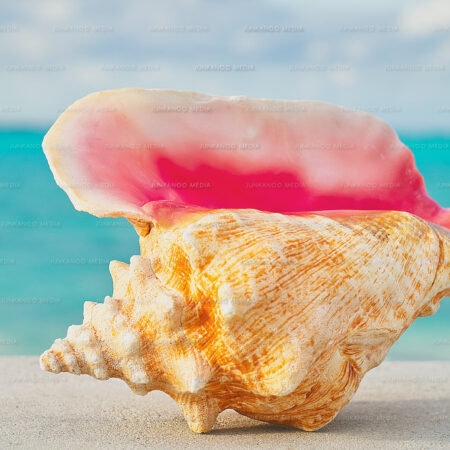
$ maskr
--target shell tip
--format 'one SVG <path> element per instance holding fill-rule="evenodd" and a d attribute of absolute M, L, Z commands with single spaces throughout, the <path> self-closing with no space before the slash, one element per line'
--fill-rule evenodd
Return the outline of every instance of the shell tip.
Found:
<path fill-rule="evenodd" d="M 41 355 L 40 360 L 40 367 L 42 370 L 54 373 L 59 373 L 63 370 L 61 370 L 61 365 L 58 360 L 56 356 L 51 350 L 47 350 Z"/>
<path fill-rule="evenodd" d="M 217 417 L 220 411 L 219 410 L 216 400 L 203 395 L 192 395 L 187 398 L 185 397 L 178 399 L 178 403 L 191 430 L 196 433 L 208 433 L 213 427 Z"/>

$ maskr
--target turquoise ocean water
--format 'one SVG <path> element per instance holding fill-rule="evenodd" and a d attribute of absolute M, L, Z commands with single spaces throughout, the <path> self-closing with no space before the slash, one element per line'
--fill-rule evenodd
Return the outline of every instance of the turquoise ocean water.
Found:
<path fill-rule="evenodd" d="M 131 255 L 139 253 L 138 240 L 133 228 L 125 219 L 100 219 L 75 210 L 66 195 L 55 183 L 41 148 L 44 131 L 2 130 L 0 136 L 0 354 L 35 355 L 48 348 L 56 337 L 65 337 L 68 325 L 82 323 L 82 305 L 85 300 L 100 301 L 112 292 L 112 284 L 108 269 L 109 260 L 114 259 L 128 262 Z M 450 360 L 450 300 L 444 299 L 438 312 L 432 317 L 418 319 L 393 347 L 388 359 L 435 359 Z M 402 140 L 414 151 L 417 165 L 425 178 L 430 195 L 444 206 L 450 206 L 450 137 L 401 135 Z"/>

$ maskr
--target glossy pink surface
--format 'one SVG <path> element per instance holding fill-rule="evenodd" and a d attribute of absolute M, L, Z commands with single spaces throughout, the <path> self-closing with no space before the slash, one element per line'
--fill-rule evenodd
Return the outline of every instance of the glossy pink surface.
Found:
<path fill-rule="evenodd" d="M 450 214 L 427 195 L 423 179 L 415 165 L 413 155 L 386 123 L 365 113 L 353 111 L 320 102 L 288 102 L 264 100 L 236 99 L 170 91 L 130 90 L 105 92 L 102 98 L 95 94 L 80 101 L 98 107 L 81 114 L 75 114 L 59 127 L 58 132 L 66 137 L 64 155 L 75 169 L 65 177 L 87 180 L 86 187 L 75 189 L 75 194 L 83 198 L 84 205 L 80 208 L 99 215 L 117 214 L 117 208 L 108 210 L 108 203 L 120 202 L 146 217 L 152 209 L 150 202 L 165 200 L 208 208 L 252 208 L 283 213 L 292 212 L 330 210 L 399 210 L 411 212 L 427 220 L 450 227 Z M 161 106 L 172 106 L 173 112 L 161 112 Z M 52 154 L 60 151 L 55 147 L 48 154 L 51 163 Z M 206 108 L 206 112 L 196 112 L 199 106 Z"/>

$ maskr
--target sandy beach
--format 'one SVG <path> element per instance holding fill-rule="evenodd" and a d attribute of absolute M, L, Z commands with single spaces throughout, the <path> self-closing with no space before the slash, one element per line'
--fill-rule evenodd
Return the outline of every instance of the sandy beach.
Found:
<path fill-rule="evenodd" d="M 86 376 L 77 377 L 69 374 L 54 375 L 40 371 L 37 357 L 0 357 L 0 364 L 0 448 L 50 448 L 54 449 L 125 448 L 163 448 L 167 449 L 210 448 L 281 448 L 285 449 L 296 448 L 358 449 L 365 448 L 450 448 L 450 362 L 386 362 L 366 375 L 357 394 L 331 424 L 316 432 L 305 432 L 255 421 L 228 410 L 220 415 L 212 432 L 205 435 L 196 435 L 189 430 L 176 404 L 163 392 L 154 392 L 144 397 L 135 396 L 124 383 L 118 380 L 100 382 Z"/>

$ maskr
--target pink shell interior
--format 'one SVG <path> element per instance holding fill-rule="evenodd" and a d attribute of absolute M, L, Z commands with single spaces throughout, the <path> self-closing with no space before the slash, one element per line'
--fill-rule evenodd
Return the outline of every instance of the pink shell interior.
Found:
<path fill-rule="evenodd" d="M 98 215 L 120 215 L 158 221 L 158 206 L 173 202 L 176 208 L 188 205 L 206 208 L 251 208 L 282 213 L 329 210 L 398 210 L 411 212 L 427 220 L 450 227 L 450 213 L 427 195 L 423 179 L 415 165 L 413 155 L 387 124 L 371 115 L 320 102 L 304 101 L 253 100 L 241 97 L 225 98 L 187 92 L 131 89 L 93 94 L 79 101 L 66 111 L 49 132 L 44 141 L 44 148 L 57 181 L 67 192 L 77 208 Z"/>

